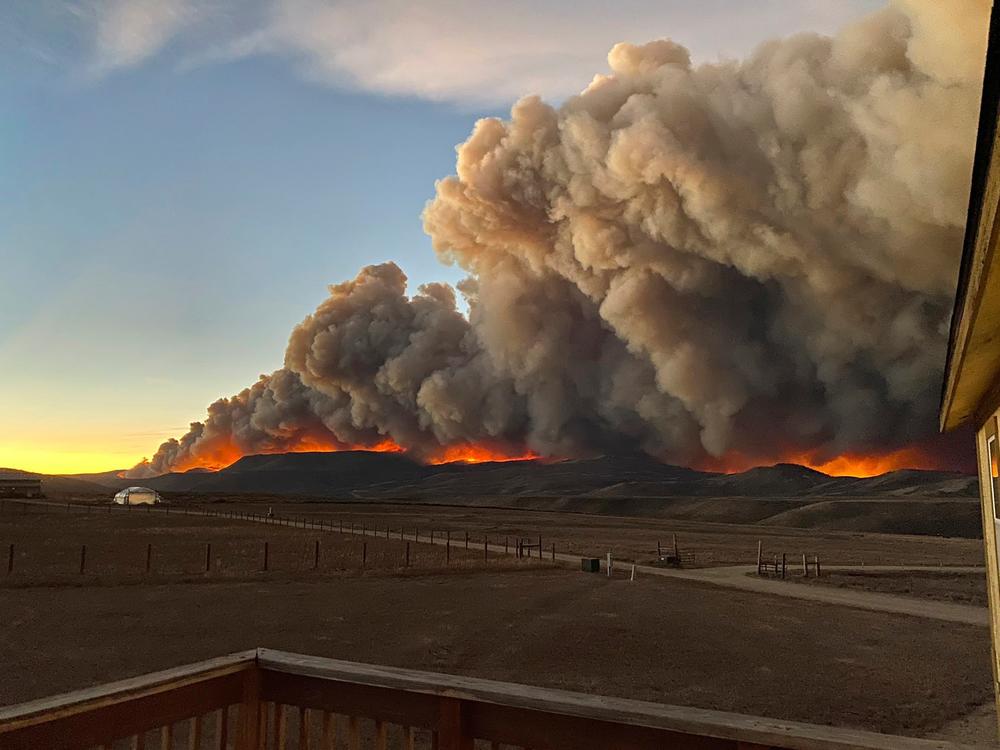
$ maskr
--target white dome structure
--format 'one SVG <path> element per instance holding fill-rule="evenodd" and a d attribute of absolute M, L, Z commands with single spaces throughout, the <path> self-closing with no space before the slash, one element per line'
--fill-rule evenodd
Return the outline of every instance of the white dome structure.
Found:
<path fill-rule="evenodd" d="M 150 505 L 162 503 L 162 497 L 154 490 L 149 488 L 134 486 L 119 491 L 114 497 L 114 503 L 124 505 Z"/>

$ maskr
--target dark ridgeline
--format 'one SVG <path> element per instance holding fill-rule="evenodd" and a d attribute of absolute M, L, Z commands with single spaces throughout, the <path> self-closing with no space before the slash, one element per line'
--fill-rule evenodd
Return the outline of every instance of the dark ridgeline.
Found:
<path fill-rule="evenodd" d="M 253 493 L 264 494 L 424 499 L 478 496 L 551 496 L 621 498 L 694 497 L 888 497 L 905 496 L 970 498 L 976 495 L 976 477 L 944 471 L 900 470 L 869 478 L 835 477 L 792 463 L 758 468 L 735 474 L 722 474 L 669 465 L 640 454 L 610 456 L 554 462 L 520 461 L 467 464 L 421 465 L 398 453 L 347 451 L 246 456 L 218 472 L 195 471 L 168 474 L 144 480 L 146 485 L 161 492 L 208 493 Z M 129 483 L 127 479 L 111 479 L 106 476 L 100 481 Z"/>

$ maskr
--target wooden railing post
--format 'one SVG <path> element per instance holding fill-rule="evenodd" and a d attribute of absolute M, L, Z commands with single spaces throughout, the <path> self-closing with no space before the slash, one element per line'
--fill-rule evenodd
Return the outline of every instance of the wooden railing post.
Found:
<path fill-rule="evenodd" d="M 462 718 L 462 704 L 459 699 L 451 698 L 442 698 L 440 702 L 436 746 L 437 750 L 473 750 L 474 744 L 474 739 L 466 734 Z"/>
<path fill-rule="evenodd" d="M 260 750 L 264 735 L 261 729 L 261 720 L 262 716 L 260 699 L 261 693 L 261 671 L 259 667 L 254 666 L 245 672 L 239 715 L 239 726 L 237 750 Z"/>

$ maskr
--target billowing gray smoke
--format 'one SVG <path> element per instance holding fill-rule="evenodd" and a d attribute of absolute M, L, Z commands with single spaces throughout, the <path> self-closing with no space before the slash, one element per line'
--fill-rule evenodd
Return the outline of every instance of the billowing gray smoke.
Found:
<path fill-rule="evenodd" d="M 989 1 L 901 1 L 830 38 L 808 34 L 763 44 L 748 60 L 692 67 L 686 49 L 670 41 L 618 45 L 609 53 L 610 72 L 558 108 L 530 96 L 515 104 L 509 121 L 482 119 L 458 152 L 457 175 L 440 181 L 423 219 L 440 259 L 467 270 L 468 318 L 459 313 L 451 287 L 430 284 L 408 298 L 405 275 L 393 264 L 368 267 L 353 281 L 331 287 L 330 297 L 292 333 L 283 367 L 237 396 L 211 405 L 207 420 L 133 470 L 140 475 L 211 462 L 215 454 L 268 452 L 312 444 L 363 446 L 390 440 L 426 460 L 441 455 L 443 446 L 470 443 L 563 456 L 628 448 L 684 463 L 733 452 L 766 458 L 794 451 L 825 457 L 847 452 L 888 451 L 933 433 L 934 416 L 967 201 Z"/>

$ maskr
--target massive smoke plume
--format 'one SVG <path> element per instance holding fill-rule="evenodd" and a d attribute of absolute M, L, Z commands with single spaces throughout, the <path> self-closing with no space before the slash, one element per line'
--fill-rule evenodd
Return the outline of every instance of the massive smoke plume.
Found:
<path fill-rule="evenodd" d="M 891 451 L 931 435 L 967 203 L 988 13 L 988 0 L 900 0 L 831 38 L 810 34 L 764 43 L 747 60 L 692 66 L 686 49 L 670 40 L 617 45 L 608 56 L 611 71 L 557 108 L 531 96 L 516 103 L 508 120 L 482 119 L 458 151 L 457 174 L 440 181 L 423 219 L 439 258 L 469 272 L 459 289 L 469 303 L 467 318 L 457 308 L 453 288 L 429 284 L 409 298 L 404 273 L 392 263 L 364 268 L 355 280 L 330 287 L 330 296 L 292 332 L 283 368 L 209 409 L 208 418 L 132 471 L 141 474 L 215 464 L 242 454 L 311 447 L 398 446 L 425 460 L 437 460 L 455 446 L 487 445 L 500 454 L 574 455 L 639 448 L 667 460 L 690 463 L 733 453 L 768 458 Z"/>

